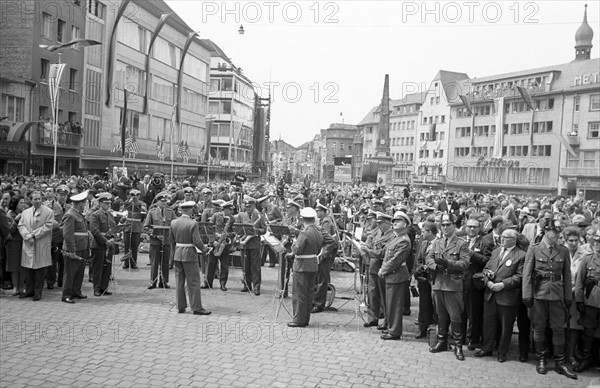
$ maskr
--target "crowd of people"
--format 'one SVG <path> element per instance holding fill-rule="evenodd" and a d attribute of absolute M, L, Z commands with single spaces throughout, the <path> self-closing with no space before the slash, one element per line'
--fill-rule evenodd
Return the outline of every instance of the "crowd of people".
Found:
<path fill-rule="evenodd" d="M 465 360 L 464 345 L 476 357 L 489 357 L 496 351 L 498 363 L 507 362 L 515 321 L 518 327 L 519 362 L 527 362 L 530 353 L 537 356 L 536 372 L 547 374 L 547 359 L 553 355 L 555 372 L 576 380 L 577 373 L 599 364 L 600 312 L 600 213 L 597 200 L 586 200 L 581 192 L 574 196 L 541 197 L 434 190 L 413 190 L 410 186 L 394 188 L 324 184 L 196 181 L 192 178 L 167 181 L 162 173 L 147 174 L 142 178 L 106 174 L 102 176 L 53 178 L 47 177 L 2 177 L 0 216 L 3 289 L 13 289 L 12 295 L 40 301 L 45 282 L 47 288 L 62 287 L 62 301 L 71 304 L 88 297 L 81 292 L 86 264 L 95 297 L 108 296 L 114 254 L 122 249 L 121 267 L 137 269 L 139 245 L 145 238 L 149 243 L 150 270 L 149 289 L 169 287 L 169 269 L 175 269 L 177 311 L 185 314 L 188 304 L 195 315 L 210 315 L 201 303 L 201 288 L 213 288 L 213 280 L 218 277 L 220 289 L 226 292 L 231 252 L 240 250 L 243 275 L 241 291 L 261 295 L 261 267 L 268 262 L 271 267 L 279 265 L 281 298 L 292 294 L 293 318 L 290 327 L 308 327 L 311 314 L 324 313 L 332 265 L 337 256 L 356 257 L 368 289 L 368 318 L 363 326 L 382 330 L 381 340 L 398 340 L 404 336 L 403 317 L 411 314 L 410 295 L 419 296 L 418 339 L 436 335 L 435 344 L 428 349 L 432 354 L 452 349 L 458 361 Z"/>

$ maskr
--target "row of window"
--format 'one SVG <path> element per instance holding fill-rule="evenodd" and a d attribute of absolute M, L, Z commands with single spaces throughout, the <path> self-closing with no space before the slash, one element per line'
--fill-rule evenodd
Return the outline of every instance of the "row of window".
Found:
<path fill-rule="evenodd" d="M 456 158 L 469 157 L 476 158 L 493 154 L 493 147 L 454 147 L 454 157 Z M 504 146 L 502 152 L 502 157 L 508 156 L 513 157 L 524 156 L 528 156 L 529 146 Z M 551 155 L 552 145 L 534 145 L 532 148 L 532 152 L 531 156 L 538 157 L 550 157 Z"/>
<path fill-rule="evenodd" d="M 40 121 L 45 120 L 51 120 L 54 114 L 50 110 L 50 108 L 46 106 L 40 105 L 38 111 L 38 116 Z M 70 122 L 78 121 L 76 112 L 69 111 L 66 119 Z M 59 109 L 57 118 L 59 123 L 63 123 L 65 121 L 64 112 L 62 109 Z"/>
<path fill-rule="evenodd" d="M 47 13 L 43 12 L 42 16 L 41 33 L 43 37 L 50 40 L 54 40 L 53 32 L 53 25 L 56 25 L 56 41 L 59 43 L 66 43 L 72 40 L 80 37 L 80 31 L 79 27 L 72 25 L 70 31 L 70 36 L 68 26 L 66 21 L 60 19 L 56 19 Z M 77 48 L 77 46 L 73 46 L 73 48 Z"/>
<path fill-rule="evenodd" d="M 438 115 L 435 116 L 423 117 L 423 121 L 422 124 L 424 125 L 441 123 L 445 123 L 445 115 L 437 116 Z"/>
<path fill-rule="evenodd" d="M 412 120 L 413 121 L 409 121 L 397 122 L 391 123 L 391 129 L 392 131 L 403 130 L 414 130 L 416 121 Z"/>
<path fill-rule="evenodd" d="M 525 168 L 487 167 L 468 167 L 453 167 L 452 175 L 448 178 L 456 182 L 479 183 L 493 183 L 498 184 L 502 183 L 513 184 L 521 184 L 546 185 L 550 184 L 550 168 L 537 168 L 533 167 Z"/>
<path fill-rule="evenodd" d="M 393 157 L 395 162 L 409 162 L 414 161 L 414 154 L 412 153 L 396 153 L 391 155 Z"/>
<path fill-rule="evenodd" d="M 235 136 L 238 136 L 238 144 L 245 146 L 251 146 L 253 137 L 252 134 L 252 130 L 245 127 L 241 127 L 241 132 L 237 133 L 237 127 L 234 131 L 234 133 L 231 132 L 231 124 L 228 122 L 213 122 L 213 123 L 210 129 L 210 137 L 224 137 L 228 138 L 231 137 L 233 142 L 237 141 L 236 140 Z M 238 126 L 241 123 L 237 123 Z"/>
<path fill-rule="evenodd" d="M 445 132 L 435 132 L 435 140 L 434 139 L 430 139 L 430 133 L 428 132 L 424 132 L 426 133 L 420 133 L 419 141 L 421 142 L 425 141 L 444 141 L 445 139 Z"/>
<path fill-rule="evenodd" d="M 410 146 L 414 145 L 414 137 L 405 137 L 407 138 L 401 137 L 403 138 L 392 138 L 391 141 L 391 146 Z"/>
<path fill-rule="evenodd" d="M 416 106 L 414 105 L 407 105 L 403 106 L 398 106 L 394 107 L 393 112 L 394 113 L 403 114 L 412 113 L 416 111 Z"/>
<path fill-rule="evenodd" d="M 79 84 L 78 79 L 78 70 L 70 67 L 69 72 L 69 77 L 68 86 L 69 90 L 75 90 Z M 40 77 L 43 83 L 48 79 L 48 75 L 50 70 L 50 61 L 46 59 L 42 58 L 41 61 L 41 72 Z"/>
<path fill-rule="evenodd" d="M 438 150 L 431 150 L 431 157 L 434 158 L 443 158 L 444 156 L 444 151 L 445 150 L 442 149 Z M 424 158 L 429 158 L 430 156 L 430 150 L 420 150 L 419 153 L 419 158 L 423 159 Z"/>
<path fill-rule="evenodd" d="M 577 151 L 574 156 L 567 152 L 567 160 L 566 167 L 573 168 L 583 167 L 584 168 L 595 168 L 600 167 L 600 152 L 592 151 Z"/>

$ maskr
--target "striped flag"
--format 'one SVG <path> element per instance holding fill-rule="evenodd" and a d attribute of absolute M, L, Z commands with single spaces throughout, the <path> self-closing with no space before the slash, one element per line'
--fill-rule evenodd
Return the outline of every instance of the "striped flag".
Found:
<path fill-rule="evenodd" d="M 52 114 L 56 122 L 58 117 L 54 117 L 56 113 L 56 108 L 59 102 L 60 83 L 63 72 L 66 64 L 52 64 L 50 67 L 48 77 L 48 85 L 49 89 Z"/>
<path fill-rule="evenodd" d="M 131 135 L 131 136 L 127 138 L 125 144 L 125 148 L 127 152 L 135 154 L 139 153 L 139 148 L 136 140 L 135 135 Z"/>
<path fill-rule="evenodd" d="M 123 89 L 124 97 L 124 102 L 122 115 L 121 130 L 121 144 L 122 142 L 121 148 L 123 151 L 123 157 L 126 149 L 127 150 L 126 142 L 127 124 L 127 112 L 128 114 L 127 107 L 128 93 L 127 89 Z"/>
<path fill-rule="evenodd" d="M 95 40 L 80 38 L 76 38 L 67 43 L 56 45 L 48 45 L 40 44 L 39 47 L 47 50 L 51 52 L 68 47 L 75 45 L 79 45 L 83 47 L 103 44 L 100 42 Z"/>
<path fill-rule="evenodd" d="M 112 151 L 113 153 L 118 152 L 121 150 L 121 143 L 119 140 L 116 145 L 113 147 Z"/>
<path fill-rule="evenodd" d="M 155 146 L 155 150 L 160 151 L 161 149 L 161 145 L 160 140 L 158 134 L 157 137 L 157 141 Z"/>
<path fill-rule="evenodd" d="M 183 141 L 182 140 L 178 148 L 178 154 L 183 157 L 185 152 L 185 146 Z"/>

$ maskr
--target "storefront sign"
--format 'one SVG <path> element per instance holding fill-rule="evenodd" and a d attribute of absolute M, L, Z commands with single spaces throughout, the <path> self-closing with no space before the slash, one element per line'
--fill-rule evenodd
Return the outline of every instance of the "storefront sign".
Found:
<path fill-rule="evenodd" d="M 600 83 L 600 73 L 591 73 L 589 74 L 578 75 L 574 77 L 574 79 L 573 86 L 577 86 L 591 84 Z"/>
<path fill-rule="evenodd" d="M 501 167 L 516 168 L 520 167 L 520 161 L 501 158 L 491 158 L 490 160 L 486 160 L 484 156 L 480 156 L 477 161 L 477 167 Z"/>
<path fill-rule="evenodd" d="M 27 143 L 17 142 L 4 142 L 0 146 L 0 155 L 5 157 L 24 158 L 28 158 L 28 148 Z"/>

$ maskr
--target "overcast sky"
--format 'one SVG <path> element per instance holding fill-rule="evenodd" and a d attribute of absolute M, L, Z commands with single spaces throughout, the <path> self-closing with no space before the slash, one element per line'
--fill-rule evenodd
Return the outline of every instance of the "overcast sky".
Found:
<path fill-rule="evenodd" d="M 295 146 L 310 140 L 322 129 L 333 123 L 357 124 L 381 99 L 385 73 L 390 74 L 390 98 L 401 98 L 405 90 L 426 90 L 439 69 L 466 73 L 473 78 L 570 62 L 574 59 L 574 35 L 582 20 L 585 1 L 458 1 L 454 2 L 366 1 L 258 1 L 254 2 L 222 1 L 166 0 L 168 4 L 194 29 L 200 32 L 200 37 L 214 40 L 253 82 L 262 85 L 265 97 L 271 82 L 274 101 L 272 107 L 271 139 L 282 139 Z M 599 3 L 591 0 L 588 7 L 588 21 L 594 31 L 592 58 L 599 57 L 600 40 Z M 244 25 L 245 35 L 237 34 L 240 24 Z"/>

